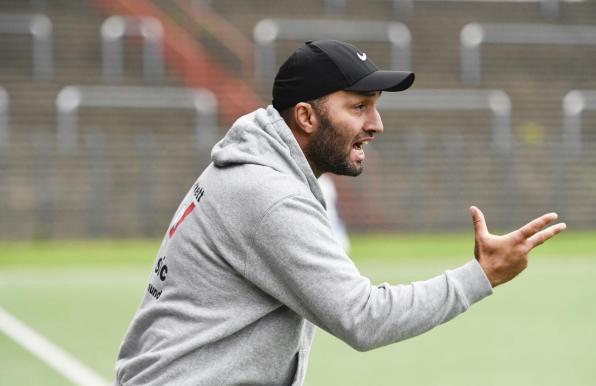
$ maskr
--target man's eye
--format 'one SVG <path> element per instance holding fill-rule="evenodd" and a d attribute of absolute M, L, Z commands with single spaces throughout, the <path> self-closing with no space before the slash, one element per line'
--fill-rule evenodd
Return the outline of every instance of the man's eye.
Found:
<path fill-rule="evenodd" d="M 360 111 L 361 111 L 365 110 L 366 106 L 365 104 L 358 104 L 357 106 L 356 104 L 356 109 Z"/>

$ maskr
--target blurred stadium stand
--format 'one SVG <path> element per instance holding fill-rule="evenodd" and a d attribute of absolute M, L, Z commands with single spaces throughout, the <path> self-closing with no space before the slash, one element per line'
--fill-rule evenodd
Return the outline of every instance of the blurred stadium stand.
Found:
<path fill-rule="evenodd" d="M 126 17 L 114 15 L 106 19 L 101 26 L 102 52 L 102 67 L 103 79 L 108 82 L 112 81 L 116 82 L 121 80 L 122 76 L 123 56 L 123 40 L 125 36 L 140 36 L 143 41 L 143 64 L 144 78 L 146 83 L 160 83 L 163 77 L 164 67 L 163 40 L 163 28 L 159 20 L 151 17 L 140 16 L 138 17 Z"/>
<path fill-rule="evenodd" d="M 544 25 L 550 31 L 596 28 L 596 2 L 587 1 L 433 1 L 241 0 L 5 0 L 0 3 L 0 238 L 130 237 L 162 235 L 180 199 L 209 160 L 208 148 L 216 139 L 197 140 L 195 128 L 202 124 L 195 111 L 162 106 L 80 106 L 76 115 L 78 136 L 74 152 L 62 152 L 58 135 L 60 111 L 77 108 L 77 103 L 57 105 L 58 95 L 68 86 L 77 85 L 80 90 L 133 89 L 158 98 L 162 89 L 204 89 L 216 96 L 219 115 L 218 136 L 222 136 L 236 117 L 270 101 L 270 94 L 254 77 L 254 63 L 264 58 L 253 41 L 255 27 L 265 19 L 276 20 L 280 29 L 289 26 L 289 19 L 331 26 L 346 24 L 355 38 L 367 35 L 358 25 L 400 25 L 410 33 L 408 62 L 418 78 L 412 90 L 380 99 L 386 132 L 369 147 L 367 170 L 360 178 L 334 178 L 338 192 L 340 213 L 351 231 L 437 231 L 469 228 L 467 206 L 474 203 L 484 209 L 490 225 L 510 228 L 546 210 L 556 210 L 574 228 L 596 228 L 596 45 L 590 36 L 579 43 L 561 45 L 558 36 L 551 41 L 478 44 L 481 74 L 474 82 L 462 82 L 460 33 L 468 26 Z M 389 42 L 357 38 L 352 40 L 382 67 L 389 69 L 396 60 Z M 277 65 L 305 39 L 303 33 L 278 35 L 273 53 Z M 502 98 L 487 98 L 491 90 L 498 90 Z M 567 35 L 579 38 L 577 31 Z"/>

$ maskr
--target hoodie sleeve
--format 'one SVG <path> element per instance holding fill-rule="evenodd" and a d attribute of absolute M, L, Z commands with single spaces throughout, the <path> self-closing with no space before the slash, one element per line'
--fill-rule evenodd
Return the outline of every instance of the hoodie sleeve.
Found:
<path fill-rule="evenodd" d="M 339 338 L 357 350 L 364 351 L 379 347 L 421 334 L 465 311 L 469 306 L 492 293 L 492 288 L 479 264 L 473 260 L 460 267 L 425 281 L 419 281 L 404 285 L 371 285 L 370 280 L 361 275 L 334 236 L 324 213 L 312 199 L 296 194 L 284 198 L 269 208 L 254 229 L 252 247 L 246 258 L 245 276 L 262 289 L 305 318 Z"/>

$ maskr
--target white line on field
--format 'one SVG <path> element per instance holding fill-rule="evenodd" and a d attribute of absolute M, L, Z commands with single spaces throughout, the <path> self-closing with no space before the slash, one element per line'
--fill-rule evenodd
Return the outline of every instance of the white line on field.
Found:
<path fill-rule="evenodd" d="M 17 319 L 0 307 L 0 330 L 15 341 L 72 382 L 76 385 L 83 386 L 109 386 L 107 382 L 93 371 L 59 347 Z"/>

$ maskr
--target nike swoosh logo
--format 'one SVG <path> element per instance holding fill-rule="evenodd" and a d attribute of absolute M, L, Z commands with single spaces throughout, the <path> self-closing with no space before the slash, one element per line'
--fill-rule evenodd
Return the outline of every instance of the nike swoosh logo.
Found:
<path fill-rule="evenodd" d="M 358 58 L 362 61 L 365 61 L 367 57 L 366 53 L 357 53 Z"/>

